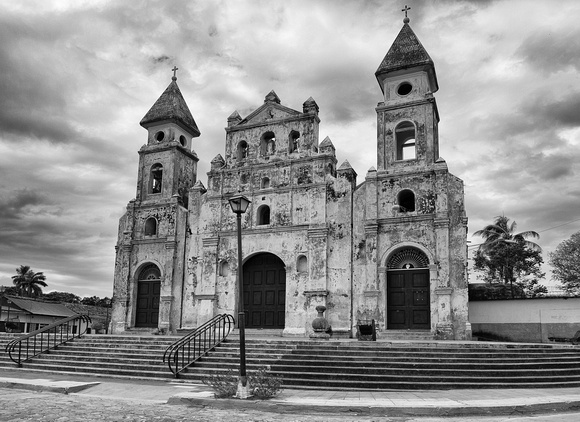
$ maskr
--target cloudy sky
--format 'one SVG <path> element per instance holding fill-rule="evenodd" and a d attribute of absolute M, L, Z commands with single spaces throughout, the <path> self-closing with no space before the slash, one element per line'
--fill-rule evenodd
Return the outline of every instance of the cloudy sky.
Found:
<path fill-rule="evenodd" d="M 135 196 L 138 153 L 148 134 L 138 123 L 170 82 L 172 66 L 178 65 L 178 84 L 202 133 L 193 146 L 200 158 L 199 177 L 205 185 L 209 161 L 224 150 L 226 118 L 236 109 L 243 117 L 263 103 L 264 96 L 274 88 L 284 105 L 299 110 L 311 95 L 320 106 L 320 140 L 329 135 L 336 147 L 339 164 L 347 158 L 363 181 L 369 167 L 376 166 L 376 105 L 382 94 L 373 74 L 401 28 L 405 1 L 288 0 L 90 1 L 0 1 L 0 284 L 9 285 L 15 268 L 21 264 L 46 273 L 50 290 L 69 291 L 82 296 L 111 296 L 117 224 L 128 201 Z M 577 0 L 541 1 L 409 1 L 411 26 L 435 63 L 440 89 L 436 95 L 440 116 L 440 149 L 452 172 L 464 180 L 471 243 L 481 242 L 471 234 L 502 214 L 518 222 L 518 230 L 540 231 L 544 256 L 580 228 L 580 4 Z"/>

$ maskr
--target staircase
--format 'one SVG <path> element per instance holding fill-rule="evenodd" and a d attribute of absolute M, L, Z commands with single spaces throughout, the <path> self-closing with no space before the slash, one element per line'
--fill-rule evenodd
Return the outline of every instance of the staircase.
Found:
<path fill-rule="evenodd" d="M 467 343 L 424 341 L 406 342 L 398 341 L 360 342 L 349 340 L 318 342 L 302 339 L 272 338 L 246 339 L 247 366 L 249 374 L 262 365 L 269 366 L 270 371 L 283 377 L 285 388 L 368 389 L 440 389 L 580 387 L 580 348 L 565 345 L 517 344 L 473 342 Z M 137 336 L 87 335 L 24 364 L 22 370 L 70 373 L 114 377 L 148 379 L 172 379 L 172 375 L 161 360 L 166 347 L 178 337 L 163 336 Z M 225 373 L 230 369 L 237 372 L 239 361 L 239 344 L 236 337 L 221 345 L 180 376 L 181 381 L 199 382 L 210 373 Z M 16 368 L 3 351 L 0 355 L 0 368 Z M 0 335 L 0 351 L 8 341 L 7 335 Z"/>

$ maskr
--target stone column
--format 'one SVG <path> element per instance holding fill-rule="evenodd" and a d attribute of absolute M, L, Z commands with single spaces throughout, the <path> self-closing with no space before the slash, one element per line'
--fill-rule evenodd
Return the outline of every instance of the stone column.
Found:
<path fill-rule="evenodd" d="M 454 334 L 451 316 L 451 297 L 452 289 L 449 287 L 438 287 L 435 291 L 437 298 L 438 321 L 436 327 L 437 332 L 435 334 L 435 338 L 446 340 L 454 339 Z"/>

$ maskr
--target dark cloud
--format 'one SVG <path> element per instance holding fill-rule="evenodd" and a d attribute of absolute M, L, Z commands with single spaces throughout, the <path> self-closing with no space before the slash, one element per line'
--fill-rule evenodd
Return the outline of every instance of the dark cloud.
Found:
<path fill-rule="evenodd" d="M 561 127 L 567 127 L 580 126 L 580 92 L 574 92 L 570 93 L 562 93 L 563 98 L 557 99 L 541 94 L 537 94 L 537 99 L 526 101 L 523 108 L 523 113 L 530 114 L 534 121 L 539 121 L 540 124 L 555 124 Z"/>
<path fill-rule="evenodd" d="M 18 189 L 2 196 L 0 196 L 0 219 L 22 219 L 25 214 L 29 214 L 31 207 L 47 205 L 52 205 L 51 201 L 47 200 L 46 196 L 28 189 Z"/>
<path fill-rule="evenodd" d="M 551 74 L 565 70 L 570 67 L 580 71 L 580 56 L 578 53 L 580 50 L 580 29 L 577 28 L 564 34 L 558 27 L 536 31 L 529 37 L 523 41 L 516 53 L 516 56 L 522 58 L 531 66 L 547 74 Z"/>

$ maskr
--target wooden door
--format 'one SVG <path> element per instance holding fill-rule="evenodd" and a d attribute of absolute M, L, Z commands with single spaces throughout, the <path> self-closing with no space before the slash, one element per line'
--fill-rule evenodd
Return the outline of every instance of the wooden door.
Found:
<path fill-rule="evenodd" d="M 136 307 L 136 318 L 135 327 L 158 327 L 160 295 L 160 274 L 159 270 L 155 265 L 142 270 L 138 283 Z"/>
<path fill-rule="evenodd" d="M 253 257 L 245 263 L 243 268 L 244 276 L 243 288 L 244 306 L 246 313 L 246 328 L 262 328 L 275 329 L 284 328 L 285 318 L 285 306 L 286 284 L 284 263 L 276 255 L 265 253 Z"/>
<path fill-rule="evenodd" d="M 393 270 L 387 272 L 387 329 L 430 329 L 430 312 L 429 271 L 425 269 L 418 270 Z"/>

